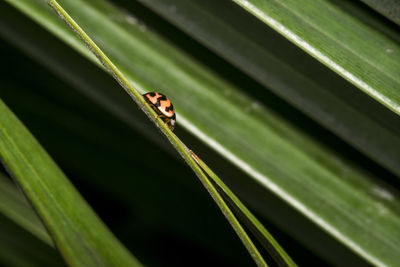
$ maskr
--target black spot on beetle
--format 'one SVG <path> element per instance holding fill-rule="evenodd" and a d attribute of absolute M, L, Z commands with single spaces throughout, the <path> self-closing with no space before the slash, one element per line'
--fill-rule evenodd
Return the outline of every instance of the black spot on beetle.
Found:
<path fill-rule="evenodd" d="M 168 112 L 169 111 L 173 111 L 174 109 L 172 103 L 167 107 L 164 109 Z"/>
<path fill-rule="evenodd" d="M 155 104 L 158 108 L 161 104 L 161 101 L 167 101 L 167 97 L 164 95 L 160 94 L 160 97 L 157 98 L 157 102 Z"/>

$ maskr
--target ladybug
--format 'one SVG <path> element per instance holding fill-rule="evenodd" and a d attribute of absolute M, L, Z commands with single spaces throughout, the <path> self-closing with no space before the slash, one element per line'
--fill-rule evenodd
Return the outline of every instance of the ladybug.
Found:
<path fill-rule="evenodd" d="M 158 115 L 167 125 L 170 129 L 172 131 L 174 130 L 176 121 L 176 117 L 174 108 L 170 100 L 164 95 L 160 93 L 156 92 L 148 92 L 150 93 L 143 94 L 143 96 L 145 100 L 153 109 Z"/>

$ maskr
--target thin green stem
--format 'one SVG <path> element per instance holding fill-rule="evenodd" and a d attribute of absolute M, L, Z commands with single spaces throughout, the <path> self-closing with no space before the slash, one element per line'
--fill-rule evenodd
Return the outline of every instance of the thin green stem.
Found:
<path fill-rule="evenodd" d="M 261 234 L 262 238 L 261 243 L 264 244 L 265 239 L 268 243 L 265 247 L 280 265 L 289 266 L 297 266 L 291 258 L 261 223 L 246 207 L 236 196 L 223 182 L 197 155 L 191 151 L 192 156 L 199 165 L 215 183 L 226 195 L 239 210 L 250 223 L 251 225 L 250 229 L 254 230 L 256 236 L 259 237 Z"/>
<path fill-rule="evenodd" d="M 254 260 L 258 266 L 267 266 L 267 265 L 255 246 L 221 196 L 209 180 L 202 170 L 193 159 L 187 148 L 181 141 L 157 115 L 153 109 L 148 105 L 141 95 L 132 85 L 122 73 L 102 51 L 69 15 L 55 0 L 47 0 L 49 4 L 58 14 L 76 33 L 85 43 L 92 52 L 100 61 L 106 69 L 118 82 L 147 115 L 156 125 L 167 138 L 195 173 L 208 191 L 240 238 Z"/>

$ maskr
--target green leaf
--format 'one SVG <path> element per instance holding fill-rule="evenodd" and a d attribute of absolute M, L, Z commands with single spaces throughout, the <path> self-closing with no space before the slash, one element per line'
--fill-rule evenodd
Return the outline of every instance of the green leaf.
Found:
<path fill-rule="evenodd" d="M 399 204 L 397 195 L 379 182 L 377 178 L 354 166 L 350 160 L 340 156 L 325 144 L 315 140 L 281 116 L 245 95 L 245 88 L 239 88 L 224 80 L 210 69 L 197 61 L 136 20 L 132 15 L 123 13 L 99 0 L 95 4 L 84 1 L 62 1 L 64 7 L 96 41 L 136 86 L 140 85 L 143 91 L 152 91 L 156 88 L 171 98 L 177 110 L 178 129 L 184 127 L 247 173 L 264 188 L 268 188 L 302 213 L 312 221 L 369 261 L 376 264 L 393 264 L 397 262 L 398 247 L 399 220 L 397 212 Z M 32 16 L 41 24 L 68 42 L 72 43 L 82 51 L 86 50 L 74 38 L 72 34 L 52 16 Z M 26 12 L 38 14 L 52 11 L 30 1 L 15 1 L 15 5 L 29 7 L 22 9 Z M 270 203 L 263 203 L 266 207 Z"/>
<path fill-rule="evenodd" d="M 400 5 L 399 1 L 395 0 L 360 0 L 363 2 L 368 5 L 375 10 L 394 22 L 398 25 L 400 25 Z"/>
<path fill-rule="evenodd" d="M 62 266 L 66 266 L 59 254 L 58 251 L 33 235 L 25 229 L 14 223 L 4 215 L 0 214 L 0 266 L 7 266 L 32 267 L 36 266 L 41 267 L 47 266 L 51 267 Z"/>
<path fill-rule="evenodd" d="M 0 172 L 0 263 L 9 266 L 64 266 L 62 259 L 54 248 L 53 242 L 37 216 L 28 204 L 21 192 L 18 191 L 15 185 Z"/>
<path fill-rule="evenodd" d="M 329 75 L 331 71 L 322 72 L 320 64 L 312 64 L 314 60 L 295 51 L 287 44 L 287 40 L 278 36 L 266 28 L 261 22 L 252 20 L 251 15 L 244 12 L 233 3 L 220 1 L 148 0 L 140 0 L 142 2 L 217 53 L 272 91 L 282 97 L 302 111 L 373 159 L 400 176 L 400 165 L 397 160 L 400 156 L 400 132 L 392 127 L 397 123 L 387 119 L 387 112 L 382 112 L 381 106 L 372 105 L 359 95 L 350 93 L 355 91 L 352 85 L 334 75 Z M 360 108 L 360 102 L 366 102 L 366 107 Z M 264 94 L 259 91 L 255 94 Z"/>
<path fill-rule="evenodd" d="M 238 0 L 233 0 L 239 5 L 284 36 L 311 55 L 397 114 L 400 114 L 400 93 L 396 88 L 400 88 L 400 45 L 384 34 L 375 30 L 344 11 L 332 1 L 326 0 L 321 1 L 293 0 L 286 1 Z"/>
<path fill-rule="evenodd" d="M 97 266 L 101 265 L 134 266 L 139 264 L 103 224 L 40 145 L 9 109 L 0 101 L 0 149 L 0 155 L 3 162 L 18 183 L 44 223 L 60 252 L 68 264 L 74 266 Z"/>
<path fill-rule="evenodd" d="M 39 239 L 51 246 L 53 246 L 53 243 L 46 230 L 32 209 L 28 204 L 21 193 L 17 189 L 11 182 L 6 179 L 2 173 L 0 173 L 0 213 L 1 213 L 34 235 Z"/>

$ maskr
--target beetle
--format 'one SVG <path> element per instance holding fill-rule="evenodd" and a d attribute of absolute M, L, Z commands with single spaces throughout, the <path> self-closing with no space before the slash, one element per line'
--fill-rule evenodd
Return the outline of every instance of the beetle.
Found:
<path fill-rule="evenodd" d="M 160 93 L 156 92 L 149 92 L 142 95 L 147 103 L 149 104 L 158 115 L 167 125 L 171 131 L 173 131 L 175 127 L 176 121 L 176 117 L 174 108 L 171 101 L 164 95 Z"/>

